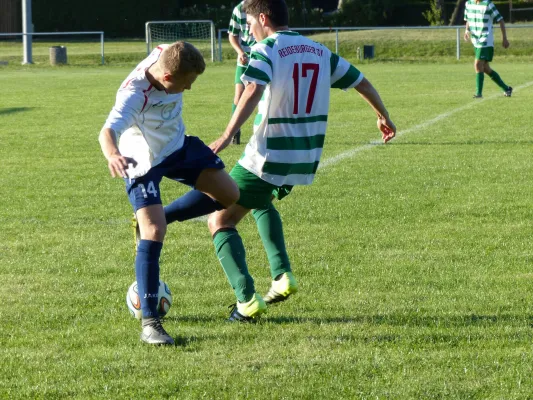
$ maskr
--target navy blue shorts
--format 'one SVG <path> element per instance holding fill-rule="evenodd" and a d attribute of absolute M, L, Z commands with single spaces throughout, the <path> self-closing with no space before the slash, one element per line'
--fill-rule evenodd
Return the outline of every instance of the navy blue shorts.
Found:
<path fill-rule="evenodd" d="M 187 185 L 194 188 L 197 178 L 203 170 L 208 168 L 219 169 L 224 169 L 225 165 L 217 155 L 197 137 L 191 136 L 185 136 L 184 146 L 170 155 L 158 165 L 152 167 L 144 176 L 133 179 L 125 178 L 127 194 L 135 212 L 140 209 L 155 204 L 162 204 L 160 193 L 159 185 L 163 177 L 168 178 Z"/>

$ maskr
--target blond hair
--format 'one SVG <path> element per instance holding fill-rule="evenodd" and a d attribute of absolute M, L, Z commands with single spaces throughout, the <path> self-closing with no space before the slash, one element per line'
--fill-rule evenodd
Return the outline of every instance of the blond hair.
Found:
<path fill-rule="evenodd" d="M 166 48 L 162 53 L 159 60 L 164 70 L 174 76 L 178 74 L 187 74 L 193 72 L 199 75 L 203 73 L 205 69 L 205 62 L 203 57 L 199 50 L 190 43 L 181 41 L 177 41 Z"/>

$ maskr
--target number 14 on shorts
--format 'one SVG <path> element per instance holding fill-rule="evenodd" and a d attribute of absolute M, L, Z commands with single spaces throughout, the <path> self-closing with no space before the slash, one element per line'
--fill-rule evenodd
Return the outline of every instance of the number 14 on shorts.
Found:
<path fill-rule="evenodd" d="M 148 198 L 148 194 L 150 194 L 157 198 L 158 194 L 158 193 L 153 182 L 154 181 L 149 181 L 146 187 L 145 186 L 144 184 L 140 183 L 138 185 L 141 190 L 143 194 L 144 198 Z"/>

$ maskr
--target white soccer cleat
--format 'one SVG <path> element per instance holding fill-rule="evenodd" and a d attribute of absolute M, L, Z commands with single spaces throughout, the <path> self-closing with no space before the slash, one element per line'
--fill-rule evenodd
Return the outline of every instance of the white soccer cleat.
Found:
<path fill-rule="evenodd" d="M 159 318 L 147 318 L 142 320 L 142 332 L 140 338 L 143 342 L 150 344 L 161 345 L 173 345 L 175 344 L 174 340 L 164 329 Z"/>

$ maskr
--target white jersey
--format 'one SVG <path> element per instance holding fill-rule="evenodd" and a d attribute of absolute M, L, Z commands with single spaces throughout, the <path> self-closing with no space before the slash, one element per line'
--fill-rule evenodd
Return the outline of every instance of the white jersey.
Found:
<path fill-rule="evenodd" d="M 258 113 L 254 122 L 254 133 L 245 149 L 245 153 L 239 162 L 244 168 L 266 181 L 276 186 L 289 185 L 304 185 L 312 183 L 320 160 L 326 132 L 329 107 L 330 88 L 348 89 L 356 86 L 363 78 L 363 74 L 345 60 L 338 56 L 322 45 L 291 31 L 279 31 L 252 47 L 249 65 L 241 78 L 245 85 L 254 82 L 267 86 L 258 107 Z"/>
<path fill-rule="evenodd" d="M 124 156 L 133 158 L 139 164 L 134 168 L 130 167 L 127 172 L 130 179 L 145 175 L 151 167 L 158 164 L 175 151 L 183 146 L 185 135 L 185 128 L 182 118 L 182 93 L 176 94 L 169 94 L 162 90 L 157 90 L 148 80 L 146 76 L 146 70 L 158 60 L 162 52 L 168 45 L 160 45 L 129 74 L 122 84 L 117 93 L 116 102 L 105 123 L 104 127 L 114 129 L 119 139 L 119 151 Z"/>

